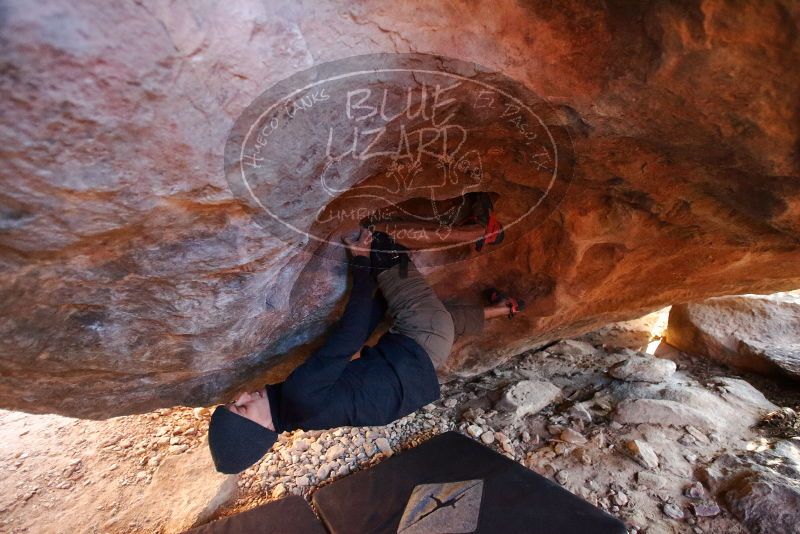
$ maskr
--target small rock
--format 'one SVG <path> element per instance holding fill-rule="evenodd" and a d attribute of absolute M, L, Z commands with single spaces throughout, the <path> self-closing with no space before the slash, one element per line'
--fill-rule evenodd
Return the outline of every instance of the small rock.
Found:
<path fill-rule="evenodd" d="M 480 426 L 476 425 L 471 425 L 467 427 L 467 430 L 468 434 L 474 438 L 477 438 L 481 436 L 484 431 Z"/>
<path fill-rule="evenodd" d="M 659 460 L 657 455 L 649 444 L 641 440 L 632 440 L 627 443 L 628 449 L 637 461 L 639 461 L 645 468 L 654 469 L 659 466 Z"/>
<path fill-rule="evenodd" d="M 568 482 L 569 478 L 569 474 L 566 470 L 562 470 L 557 473 L 556 472 L 555 478 L 558 483 L 562 485 L 566 484 Z"/>
<path fill-rule="evenodd" d="M 451 397 L 451 398 L 446 399 L 443 404 L 447 408 L 452 408 L 456 406 L 458 402 L 456 398 Z"/>
<path fill-rule="evenodd" d="M 516 418 L 520 418 L 530 414 L 535 414 L 561 396 L 561 389 L 550 382 L 541 380 L 523 380 L 509 386 L 505 389 L 501 398 L 496 405 L 497 409 L 511 412 Z"/>
<path fill-rule="evenodd" d="M 678 520 L 682 520 L 684 517 L 684 513 L 681 507 L 673 503 L 665 503 L 663 506 L 663 513 L 672 519 Z"/>
<path fill-rule="evenodd" d="M 570 453 L 574 449 L 571 445 L 567 443 L 559 442 L 554 445 L 553 449 L 556 455 L 560 455 L 559 456 Z"/>
<path fill-rule="evenodd" d="M 308 476 L 303 475 L 295 479 L 296 486 L 303 487 L 310 485 L 310 481 L 308 477 Z"/>
<path fill-rule="evenodd" d="M 615 504 L 619 506 L 624 506 L 628 504 L 629 500 L 628 496 L 625 493 L 619 492 L 611 497 L 611 501 Z"/>
<path fill-rule="evenodd" d="M 705 444 L 710 444 L 710 440 L 703 432 L 696 428 L 690 425 L 685 426 L 686 431 L 699 442 Z"/>
<path fill-rule="evenodd" d="M 699 503 L 692 503 L 692 509 L 696 517 L 714 517 L 720 514 L 721 511 L 719 506 L 715 502 L 711 501 L 707 501 Z"/>
<path fill-rule="evenodd" d="M 172 454 L 179 454 L 184 452 L 189 449 L 188 445 L 184 444 L 180 444 L 176 445 L 173 445 L 169 447 L 168 451 Z"/>
<path fill-rule="evenodd" d="M 330 464 L 324 464 L 317 470 L 316 475 L 317 480 L 322 480 L 327 479 L 330 474 L 332 467 Z"/>
<path fill-rule="evenodd" d="M 287 493 L 287 489 L 285 485 L 282 483 L 278 483 L 273 489 L 271 493 L 271 497 L 276 499 L 281 497 Z"/>
<path fill-rule="evenodd" d="M 673 361 L 660 358 L 635 356 L 614 365 L 609 369 L 609 374 L 615 378 L 627 381 L 642 381 L 656 383 L 662 382 L 671 376 L 676 371 L 677 367 Z"/>
<path fill-rule="evenodd" d="M 685 489 L 684 493 L 688 498 L 696 500 L 700 500 L 706 498 L 706 493 L 704 488 L 700 482 L 696 481 Z"/>
<path fill-rule="evenodd" d="M 337 444 L 327 450 L 325 457 L 328 462 L 330 462 L 339 458 L 345 453 L 345 449 L 342 445 Z"/>
<path fill-rule="evenodd" d="M 586 423 L 592 423 L 592 415 L 585 406 L 581 403 L 575 403 L 571 408 L 569 412 L 570 417 Z"/>
<path fill-rule="evenodd" d="M 495 441 L 495 437 L 494 432 L 487 430 L 480 435 L 480 438 L 482 442 L 488 445 L 493 443 Z"/>
<path fill-rule="evenodd" d="M 531 438 L 531 437 L 530 433 L 526 430 L 527 431 L 523 431 L 521 435 L 521 439 L 523 443 L 527 443 L 530 442 Z"/>
<path fill-rule="evenodd" d="M 388 440 L 384 437 L 382 437 L 375 440 L 375 444 L 382 453 L 387 456 L 392 456 L 393 452 Z"/>
<path fill-rule="evenodd" d="M 593 355 L 597 350 L 594 346 L 586 342 L 574 340 L 563 340 L 548 348 L 548 352 L 552 354 L 571 356 L 586 356 Z"/>
<path fill-rule="evenodd" d="M 310 445 L 309 441 L 305 439 L 298 439 L 293 443 L 292 447 L 292 451 L 296 453 L 301 453 L 306 451 L 309 449 Z"/>
<path fill-rule="evenodd" d="M 647 471 L 639 471 L 636 476 L 638 483 L 652 490 L 655 490 L 663 488 L 666 485 L 667 481 L 664 477 L 658 474 Z"/>
<path fill-rule="evenodd" d="M 561 432 L 560 437 L 561 440 L 578 445 L 582 445 L 587 443 L 588 439 L 578 432 L 570 428 L 566 428 Z"/>

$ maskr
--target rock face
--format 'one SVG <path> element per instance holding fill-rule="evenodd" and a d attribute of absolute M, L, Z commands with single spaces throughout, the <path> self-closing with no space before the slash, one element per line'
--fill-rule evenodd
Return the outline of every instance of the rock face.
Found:
<path fill-rule="evenodd" d="M 442 298 L 471 298 L 490 285 L 505 288 L 525 298 L 529 308 L 513 322 L 494 321 L 481 338 L 459 341 L 441 377 L 474 375 L 527 348 L 671 304 L 727 294 L 780 291 L 800 287 L 800 195 L 797 106 L 800 77 L 797 31 L 800 15 L 793 3 L 697 1 L 683 4 L 589 5 L 582 2 L 481 4 L 405 2 L 401 4 L 233 0 L 225 3 L 126 3 L 49 1 L 4 6 L 1 95 L 4 103 L 2 191 L 0 201 L 0 407 L 90 417 L 106 417 L 178 404 L 209 405 L 246 386 L 280 379 L 312 349 L 339 312 L 347 285 L 342 250 L 309 242 L 285 243 L 258 225 L 256 212 L 229 190 L 222 159 L 225 142 L 237 117 L 266 88 L 312 65 L 358 54 L 414 52 L 472 60 L 513 80 L 553 106 L 550 125 L 570 134 L 575 161 L 566 195 L 535 228 L 481 254 L 467 251 L 425 271 Z M 513 191 L 535 189 L 531 172 L 507 172 L 497 179 L 498 216 L 506 219 L 519 207 Z M 278 199 L 312 214 L 328 207 L 315 196 L 302 194 Z M 488 143 L 477 145 L 483 156 L 514 163 L 513 153 Z M 285 169 L 301 187 L 311 176 Z M 300 139 L 293 154 L 308 150 Z M 343 194 L 338 207 L 353 206 Z"/>
<path fill-rule="evenodd" d="M 781 373 L 800 381 L 800 295 L 797 291 L 767 296 L 748 296 L 716 298 L 707 301 L 673 306 L 670 312 L 666 341 L 671 345 L 686 352 L 704 355 L 734 367 L 768 374 Z"/>

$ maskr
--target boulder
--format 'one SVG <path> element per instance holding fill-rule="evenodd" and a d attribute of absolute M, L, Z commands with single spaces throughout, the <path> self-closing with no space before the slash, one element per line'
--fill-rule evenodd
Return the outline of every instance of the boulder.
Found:
<path fill-rule="evenodd" d="M 482 336 L 459 340 L 440 373 L 442 381 L 482 373 L 518 353 L 679 302 L 737 293 L 782 291 L 800 287 L 800 186 L 797 156 L 799 124 L 795 119 L 800 83 L 796 38 L 800 15 L 792 2 L 693 0 L 684 3 L 642 2 L 625 5 L 577 2 L 453 2 L 351 3 L 321 0 L 310 9 L 294 2 L 121 2 L 46 0 L 6 3 L 2 13 L 3 111 L 0 231 L 0 408 L 102 418 L 176 405 L 211 406 L 245 388 L 281 380 L 310 353 L 340 314 L 348 285 L 340 235 L 354 226 L 365 201 L 343 191 L 362 183 L 377 187 L 404 186 L 393 201 L 408 202 L 420 198 L 405 167 L 378 166 L 374 157 L 333 177 L 324 174 L 327 136 L 289 136 L 273 146 L 283 155 L 269 162 L 279 167 L 270 206 L 304 216 L 291 240 L 264 222 L 266 214 L 229 180 L 224 147 L 236 121 L 263 92 L 293 75 L 317 80 L 304 70 L 353 56 L 380 53 L 387 63 L 399 53 L 425 54 L 440 67 L 461 58 L 477 62 L 454 90 L 465 97 L 457 102 L 438 101 L 471 134 L 475 152 L 454 162 L 443 157 L 437 178 L 447 169 L 443 198 L 458 198 L 467 180 L 487 176 L 482 188 L 497 195 L 498 220 L 509 222 L 521 209 L 536 207 L 533 223 L 524 229 L 508 224 L 506 241 L 477 252 L 471 246 L 419 257 L 420 267 L 442 298 L 470 300 L 492 285 L 525 298 L 528 308 L 512 321 L 489 321 Z M 466 81 L 496 78 L 532 100 L 544 126 L 566 150 L 531 151 L 515 114 L 481 131 L 479 106 L 491 106 L 480 89 L 466 94 Z M 292 101 L 293 126 L 354 132 L 346 111 L 324 107 L 325 93 Z M 324 195 L 316 189 L 321 175 L 332 179 Z M 543 196 L 553 181 L 557 195 Z M 549 179 L 557 159 L 560 173 Z"/>
<path fill-rule="evenodd" d="M 676 375 L 659 385 L 640 382 L 623 382 L 611 389 L 614 399 L 618 401 L 613 416 L 614 420 L 623 424 L 649 424 L 682 427 L 687 425 L 707 431 L 729 432 L 733 433 L 743 431 L 759 422 L 763 416 L 778 408 L 750 384 L 742 380 L 715 376 L 709 380 L 710 390 L 693 380 Z"/>
<path fill-rule="evenodd" d="M 206 443 L 188 453 L 169 457 L 158 467 L 151 482 L 134 501 L 125 503 L 125 510 L 106 524 L 104 530 L 113 531 L 136 531 L 135 525 L 146 525 L 150 529 L 166 532 L 181 532 L 210 520 L 219 509 L 233 500 L 237 492 L 237 476 L 218 473 L 215 468 Z M 156 500 L 160 505 L 151 506 Z M 155 524 L 161 528 L 155 529 Z"/>
<path fill-rule="evenodd" d="M 628 381 L 641 381 L 657 383 L 665 380 L 669 377 L 676 371 L 677 367 L 674 361 L 653 357 L 632 357 L 616 364 L 609 369 L 609 373 L 612 377 Z"/>
<path fill-rule="evenodd" d="M 700 472 L 712 492 L 751 532 L 760 533 L 785 532 L 796 532 L 800 521 L 800 447 L 796 440 L 781 440 L 766 449 L 737 456 L 730 454 L 723 454 Z"/>
<path fill-rule="evenodd" d="M 676 305 L 670 310 L 666 339 L 669 344 L 685 352 L 705 356 L 735 368 L 753 371 L 765 374 L 781 374 L 800 380 L 800 291 L 770 295 L 750 295 L 716 298 L 701 302 Z"/>

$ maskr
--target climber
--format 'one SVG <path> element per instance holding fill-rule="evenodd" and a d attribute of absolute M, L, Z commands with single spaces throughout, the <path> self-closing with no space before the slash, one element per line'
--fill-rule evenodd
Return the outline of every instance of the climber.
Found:
<path fill-rule="evenodd" d="M 216 408 L 211 418 L 208 437 L 211 454 L 217 470 L 226 473 L 238 473 L 258 461 L 275 443 L 278 433 L 297 429 L 310 430 L 346 426 L 383 426 L 440 398 L 440 390 L 435 370 L 445 364 L 456 336 L 481 332 L 485 319 L 506 316 L 511 318 L 524 307 L 524 303 L 494 290 L 489 293 L 489 307 L 461 304 L 444 305 L 408 258 L 408 250 L 397 244 L 387 235 L 362 228 L 356 238 L 344 240 L 350 253 L 353 281 L 351 292 L 342 317 L 322 346 L 306 361 L 294 370 L 284 382 L 239 395 L 234 401 Z M 392 318 L 392 326 L 373 347 L 362 346 L 386 313 Z M 351 361 L 351 356 L 360 351 L 360 357 Z"/>

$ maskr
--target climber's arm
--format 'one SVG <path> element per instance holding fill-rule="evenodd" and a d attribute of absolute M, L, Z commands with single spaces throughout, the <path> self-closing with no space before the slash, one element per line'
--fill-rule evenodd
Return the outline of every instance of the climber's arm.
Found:
<path fill-rule="evenodd" d="M 342 317 L 327 337 L 324 344 L 313 353 L 311 357 L 292 372 L 284 383 L 283 388 L 284 395 L 292 398 L 292 402 L 320 402 L 330 387 L 334 385 L 350 360 L 351 356 L 360 350 L 369 335 L 372 324 L 371 316 L 375 313 L 374 303 L 372 298 L 376 288 L 376 283 L 370 272 L 370 262 L 368 257 L 358 256 L 351 261 L 353 280 L 352 289 Z"/>

